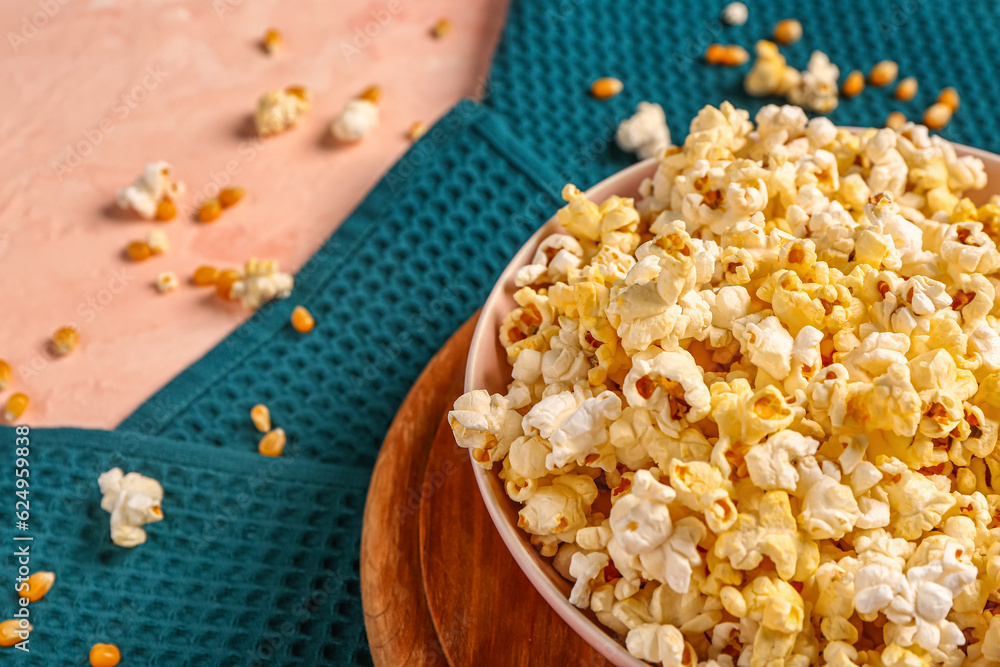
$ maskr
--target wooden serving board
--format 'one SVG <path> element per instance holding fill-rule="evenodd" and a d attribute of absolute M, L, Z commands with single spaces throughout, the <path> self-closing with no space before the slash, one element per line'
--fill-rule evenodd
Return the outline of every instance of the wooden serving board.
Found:
<path fill-rule="evenodd" d="M 447 412 L 463 390 L 466 360 L 477 316 L 472 317 L 436 355 L 414 385 L 390 427 L 374 470 L 364 514 L 361 554 L 361 586 L 367 635 L 376 667 L 412 665 L 488 665 L 495 667 L 534 665 L 572 665 L 578 667 L 601 667 L 611 664 L 572 631 L 547 604 L 522 573 L 496 531 L 479 494 L 467 452 L 456 445 L 447 421 Z"/>

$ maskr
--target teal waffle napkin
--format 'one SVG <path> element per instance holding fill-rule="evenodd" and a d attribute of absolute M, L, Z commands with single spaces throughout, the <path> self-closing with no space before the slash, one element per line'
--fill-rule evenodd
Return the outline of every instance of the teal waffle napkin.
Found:
<path fill-rule="evenodd" d="M 915 76 L 920 88 L 914 100 L 904 103 L 893 99 L 894 85 L 880 89 L 868 87 L 859 97 L 842 101 L 830 118 L 840 125 L 882 126 L 889 112 L 897 109 L 917 121 L 945 86 L 955 86 L 962 97 L 962 106 L 942 133 L 945 138 L 996 152 L 1000 149 L 1000 123 L 994 107 L 1000 84 L 993 72 L 994 55 L 1000 48 L 1000 4 L 989 0 L 946 2 L 856 0 L 828 3 L 803 0 L 746 0 L 750 18 L 744 26 L 724 26 L 718 17 L 728 0 L 685 2 L 678 0 L 561 0 L 557 2 L 511 1 L 506 27 L 492 64 L 487 100 L 560 176 L 584 189 L 633 162 L 633 158 L 614 146 L 614 132 L 619 122 L 633 113 L 638 101 L 653 101 L 663 105 L 675 144 L 683 140 L 691 120 L 702 106 L 727 100 L 754 113 L 765 103 L 783 103 L 780 99 L 751 98 L 743 91 L 742 79 L 754 61 L 737 68 L 706 66 L 702 56 L 709 43 L 740 44 L 752 54 L 756 40 L 767 39 L 780 19 L 797 18 L 803 25 L 803 38 L 794 45 L 780 47 L 791 65 L 803 70 L 813 50 L 822 50 L 841 68 L 841 81 L 854 68 L 866 73 L 878 60 L 891 59 L 900 63 L 900 77 Z M 612 100 L 598 101 L 587 94 L 592 80 L 609 75 L 623 80 L 625 90 Z"/>
<path fill-rule="evenodd" d="M 415 145 L 297 275 L 293 297 L 268 305 L 136 411 L 114 432 L 39 429 L 31 434 L 33 568 L 57 572 L 56 588 L 32 609 L 35 630 L 24 664 L 84 666 L 89 645 L 102 640 L 120 645 L 127 665 L 370 665 L 364 628 L 359 583 L 360 530 L 368 480 L 382 439 L 399 404 L 429 358 L 482 303 L 500 271 L 519 246 L 558 206 L 559 179 L 529 153 L 494 111 L 468 101 L 457 106 Z M 110 544 L 107 514 L 101 510 L 96 476 L 115 465 L 160 479 L 165 489 L 164 521 L 149 527 L 150 541 L 130 551 Z M 276 460 L 259 457 L 249 411 L 256 402 L 269 405 L 274 423 L 289 432 L 284 456 Z M 318 323 L 311 335 L 298 334 L 288 322 L 296 304 L 307 305 Z M 14 466 L 6 464 L 0 474 L 0 490 L 14 508 Z M 11 587 L 0 603 L 0 616 L 13 615 L 17 599 Z M 17 563 L 11 556 L 1 561 L 5 580 L 13 581 Z M 5 544 L 12 544 L 13 515 L 0 523 Z M 11 450 L 16 433 L 0 428 L 0 447 Z"/>

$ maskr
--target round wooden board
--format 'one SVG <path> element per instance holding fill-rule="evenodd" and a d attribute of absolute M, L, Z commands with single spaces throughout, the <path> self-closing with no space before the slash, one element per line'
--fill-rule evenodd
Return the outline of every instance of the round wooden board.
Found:
<path fill-rule="evenodd" d="M 471 318 L 434 357 L 410 391 L 387 434 L 374 470 L 365 510 L 361 552 L 361 586 L 367 634 L 376 667 L 398 667 L 404 665 L 490 665 L 494 667 L 559 664 L 580 667 L 602 667 L 610 664 L 566 625 L 535 590 L 518 567 L 496 531 L 480 497 L 467 453 L 456 446 L 446 416 L 455 399 L 462 393 L 466 360 L 476 317 Z"/>

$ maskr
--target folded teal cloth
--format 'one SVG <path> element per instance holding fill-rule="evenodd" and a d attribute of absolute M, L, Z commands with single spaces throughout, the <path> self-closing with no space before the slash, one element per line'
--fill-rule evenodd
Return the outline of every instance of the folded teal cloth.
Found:
<path fill-rule="evenodd" d="M 752 98 L 743 91 L 742 80 L 752 65 L 755 41 L 769 38 L 777 21 L 793 17 L 803 24 L 803 37 L 795 45 L 779 47 L 791 66 L 805 70 L 812 50 L 824 51 L 841 70 L 841 82 L 852 69 L 866 73 L 879 59 L 898 61 L 900 77 L 915 76 L 920 87 L 914 100 L 902 103 L 893 97 L 895 84 L 880 89 L 869 87 L 855 99 L 843 100 L 830 118 L 837 124 L 881 127 L 890 111 L 898 109 L 917 122 L 944 86 L 955 86 L 963 98 L 960 110 L 941 134 L 948 139 L 997 152 L 1000 148 L 1000 122 L 993 106 L 1000 84 L 984 54 L 996 53 L 1000 45 L 1000 3 L 989 0 L 954 2 L 847 0 L 834 4 L 804 0 L 744 0 L 750 15 L 745 26 L 725 26 L 718 17 L 728 0 L 689 3 L 676 0 L 558 0 L 551 2 L 512 0 L 505 29 L 491 68 L 487 100 L 560 176 L 584 189 L 633 162 L 633 158 L 614 146 L 614 129 L 643 99 L 663 105 L 675 144 L 685 139 L 689 124 L 700 108 L 727 100 L 754 113 L 765 103 L 784 103 L 780 98 Z M 738 68 L 706 65 L 702 54 L 711 43 L 740 44 L 751 53 L 750 62 Z M 595 100 L 588 93 L 592 80 L 605 76 L 618 77 L 625 85 L 622 93 L 608 101 Z"/>
<path fill-rule="evenodd" d="M 32 569 L 54 570 L 58 581 L 47 599 L 30 607 L 35 628 L 24 664 L 83 664 L 91 643 L 109 640 L 121 646 L 127 665 L 159 665 L 370 664 L 362 616 L 359 581 L 360 530 L 368 480 L 384 434 L 413 381 L 436 350 L 480 305 L 515 249 L 556 209 L 561 182 L 522 146 L 494 111 L 463 101 L 419 140 L 299 273 L 292 298 L 268 305 L 143 405 L 114 432 L 40 428 L 30 434 L 31 505 Z M 108 514 L 101 510 L 97 475 L 115 466 L 159 479 L 165 488 L 164 521 L 149 526 L 149 541 L 131 551 L 111 544 Z M 274 424 L 288 431 L 288 443 L 280 459 L 261 458 L 249 410 L 256 402 L 268 404 Z M 0 471 L 0 488 L 12 512 L 1 533 L 11 545 L 16 471 L 12 462 Z M 307 305 L 318 323 L 312 334 L 298 334 L 289 325 L 290 311 L 297 304 Z M 18 563 L 10 557 L 1 561 L 4 580 L 12 583 Z M 2 428 L 0 446 L 13 452 L 16 434 L 12 428 Z M 11 592 L 0 606 L 0 616 L 13 616 L 17 597 Z"/>

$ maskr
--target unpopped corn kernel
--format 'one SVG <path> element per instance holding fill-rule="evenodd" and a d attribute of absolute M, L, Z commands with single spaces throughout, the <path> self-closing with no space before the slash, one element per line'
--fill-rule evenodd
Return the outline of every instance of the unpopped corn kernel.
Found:
<path fill-rule="evenodd" d="M 4 621 L 0 622 L 0 647 L 9 648 L 27 639 L 34 627 L 25 619 L 9 619 Z"/>
<path fill-rule="evenodd" d="M 374 85 L 365 89 L 357 98 L 368 101 L 374 104 L 378 104 L 381 100 L 382 96 L 382 88 L 378 85 Z"/>
<path fill-rule="evenodd" d="M 953 112 L 958 110 L 960 103 L 960 99 L 956 89 L 952 87 L 947 87 L 941 91 L 936 101 L 950 108 Z"/>
<path fill-rule="evenodd" d="M 898 74 L 898 64 L 890 60 L 884 60 L 877 63 L 872 68 L 869 74 L 868 80 L 871 85 L 877 87 L 883 87 L 893 82 L 896 78 Z"/>
<path fill-rule="evenodd" d="M 277 29 L 271 28 L 266 31 L 262 41 L 262 46 L 267 53 L 272 55 L 278 52 L 283 46 L 283 36 Z"/>
<path fill-rule="evenodd" d="M 595 80 L 591 86 L 591 93 L 594 98 L 601 100 L 609 99 L 619 94 L 623 89 L 624 85 L 619 79 L 611 77 L 604 77 Z"/>
<path fill-rule="evenodd" d="M 242 200 L 245 195 L 245 188 L 233 186 L 221 189 L 218 196 L 218 201 L 222 208 L 228 208 L 233 206 Z"/>
<path fill-rule="evenodd" d="M 749 54 L 742 46 L 736 45 L 729 45 L 711 44 L 707 49 L 705 55 L 705 59 L 707 63 L 728 66 L 738 66 L 746 63 L 749 59 Z"/>
<path fill-rule="evenodd" d="M 120 663 L 121 655 L 119 648 L 115 644 L 101 643 L 97 643 L 91 649 L 89 653 L 89 661 L 92 667 L 115 667 Z"/>
<path fill-rule="evenodd" d="M 215 285 L 218 296 L 224 300 L 231 300 L 232 287 L 242 276 L 241 272 L 234 269 L 227 269 L 220 272 L 217 276 L 215 281 Z"/>
<path fill-rule="evenodd" d="M 197 267 L 192 276 L 192 282 L 197 286 L 210 286 L 215 285 L 219 275 L 219 271 L 216 267 L 208 265 L 203 265 L 198 267 Z"/>
<path fill-rule="evenodd" d="M 906 115 L 899 111 L 892 111 L 887 117 L 885 124 L 886 127 L 893 130 L 897 130 L 903 126 L 907 121 Z"/>
<path fill-rule="evenodd" d="M 198 217 L 201 222 L 208 223 L 214 222 L 221 216 L 222 210 L 222 206 L 218 197 L 212 197 L 207 199 L 200 205 Z"/>
<path fill-rule="evenodd" d="M 44 598 L 54 585 L 55 579 L 55 573 L 46 571 L 41 571 L 33 574 L 22 585 L 18 587 L 19 596 L 31 603 L 38 602 Z"/>
<path fill-rule="evenodd" d="M 923 117 L 923 124 L 928 128 L 934 130 L 939 130 L 945 127 L 951 120 L 953 113 L 952 108 L 942 103 L 935 103 L 926 110 Z"/>
<path fill-rule="evenodd" d="M 265 456 L 275 457 L 280 456 L 286 443 L 286 435 L 283 429 L 277 428 L 272 430 L 262 437 L 258 445 L 258 449 L 259 453 Z"/>
<path fill-rule="evenodd" d="M 143 241 L 132 241 L 127 247 L 126 251 L 129 258 L 135 261 L 143 261 L 149 259 L 153 253 L 151 249 L 147 243 Z"/>
<path fill-rule="evenodd" d="M 265 433 L 271 430 L 271 419 L 269 410 L 267 406 L 263 404 L 257 404 L 250 411 L 251 419 L 258 431 Z"/>
<path fill-rule="evenodd" d="M 864 75 L 858 70 L 853 70 L 846 78 L 841 88 L 841 94 L 845 97 L 849 98 L 854 97 L 861 93 L 864 89 L 865 85 Z"/>
<path fill-rule="evenodd" d="M 12 373 L 9 363 L 1 359 L 0 360 L 0 391 L 6 388 L 12 379 Z"/>
<path fill-rule="evenodd" d="M 166 197 L 161 200 L 157 206 L 156 219 L 163 222 L 167 222 L 172 220 L 176 217 L 177 211 L 176 206 L 170 197 Z"/>
<path fill-rule="evenodd" d="M 452 29 L 452 24 L 449 18 L 440 18 L 433 26 L 431 30 L 432 36 L 436 39 L 442 39 L 451 33 Z"/>
<path fill-rule="evenodd" d="M 898 83 L 894 93 L 896 98 L 901 101 L 911 101 L 915 96 L 918 89 L 918 83 L 916 77 L 906 77 Z"/>
<path fill-rule="evenodd" d="M 59 329 L 54 333 L 51 341 L 53 351 L 60 356 L 65 356 L 74 350 L 77 346 L 79 342 L 79 335 L 76 329 L 72 327 L 66 326 Z"/>
<path fill-rule="evenodd" d="M 411 125 L 408 132 L 408 138 L 412 141 L 416 141 L 424 135 L 428 129 L 426 123 L 419 121 L 414 121 Z"/>
<path fill-rule="evenodd" d="M 300 305 L 295 308 L 291 315 L 291 322 L 296 331 L 300 333 L 308 333 L 312 331 L 315 326 L 315 321 L 311 313 L 305 307 Z"/>
<path fill-rule="evenodd" d="M 6 403 L 4 411 L 4 419 L 8 422 L 12 422 L 23 415 L 29 404 L 28 396 L 24 393 L 18 392 L 10 396 Z"/>
<path fill-rule="evenodd" d="M 795 19 L 785 19 L 776 24 L 773 34 L 774 40 L 781 44 L 789 45 L 798 41 L 802 37 L 803 31 L 801 23 Z"/>

